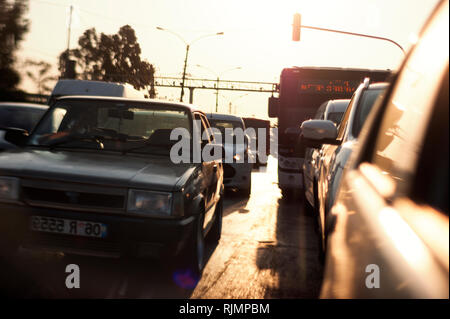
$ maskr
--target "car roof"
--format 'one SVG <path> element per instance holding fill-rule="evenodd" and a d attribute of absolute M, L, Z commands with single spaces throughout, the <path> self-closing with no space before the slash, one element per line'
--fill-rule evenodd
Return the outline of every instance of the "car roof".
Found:
<path fill-rule="evenodd" d="M 8 107 L 27 108 L 31 108 L 44 110 L 48 109 L 49 106 L 48 105 L 32 103 L 20 102 L 0 102 L 0 107 Z"/>
<path fill-rule="evenodd" d="M 126 83 L 121 83 L 101 81 L 70 79 L 60 79 L 56 84 L 52 91 L 51 95 L 55 97 L 69 95 L 78 95 L 101 96 L 109 96 L 133 98 L 144 98 L 144 92 L 134 89 L 134 87 Z"/>
<path fill-rule="evenodd" d="M 242 118 L 234 115 L 226 114 L 210 113 L 206 114 L 206 115 L 208 119 L 219 120 L 237 121 L 239 122 L 243 121 Z"/>
<path fill-rule="evenodd" d="M 56 98 L 56 101 L 69 100 L 94 100 L 111 101 L 134 102 L 150 104 L 155 105 L 155 104 L 169 106 L 173 106 L 186 109 L 186 111 L 191 112 L 196 112 L 205 113 L 200 110 L 194 105 L 185 103 L 169 101 L 157 99 L 135 98 L 109 97 L 111 96 L 89 96 L 71 95 L 69 96 L 63 96 Z"/>

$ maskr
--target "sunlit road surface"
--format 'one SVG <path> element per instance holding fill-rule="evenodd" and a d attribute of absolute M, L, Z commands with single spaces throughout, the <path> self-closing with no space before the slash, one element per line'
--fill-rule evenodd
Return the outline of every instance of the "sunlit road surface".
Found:
<path fill-rule="evenodd" d="M 261 167 L 252 173 L 252 192 L 250 198 L 243 198 L 232 192 L 227 192 L 224 208 L 222 237 L 218 245 L 207 244 L 207 263 L 201 279 L 193 290 L 179 287 L 173 280 L 169 265 L 163 261 L 148 261 L 112 259 L 76 256 L 20 250 L 16 257 L 7 264 L 0 264 L 2 272 L 0 280 L 2 292 L 22 297 L 75 298 L 244 298 L 317 298 L 320 289 L 322 269 L 318 256 L 318 241 L 314 226 L 314 217 L 305 214 L 301 201 L 287 201 L 283 199 L 277 185 L 277 161 L 271 158 L 267 167 Z M 80 288 L 68 289 L 65 284 L 68 275 L 65 271 L 67 264 L 77 264 L 80 269 Z"/>

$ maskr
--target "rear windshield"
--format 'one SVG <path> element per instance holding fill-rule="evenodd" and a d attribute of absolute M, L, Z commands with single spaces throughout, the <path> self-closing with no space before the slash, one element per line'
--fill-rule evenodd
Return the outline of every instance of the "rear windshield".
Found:
<path fill-rule="evenodd" d="M 208 119 L 212 127 L 216 127 L 217 128 L 224 134 L 226 128 L 232 129 L 239 128 L 243 129 L 243 127 L 242 122 L 236 121 L 219 120 L 215 119 Z"/>

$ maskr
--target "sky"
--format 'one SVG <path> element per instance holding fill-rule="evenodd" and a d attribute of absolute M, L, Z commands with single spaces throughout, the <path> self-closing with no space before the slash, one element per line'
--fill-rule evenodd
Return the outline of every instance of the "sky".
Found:
<path fill-rule="evenodd" d="M 327 28 L 391 38 L 408 51 L 417 33 L 435 6 L 438 0 L 272 0 L 63 0 L 30 0 L 27 16 L 31 23 L 30 30 L 22 43 L 18 54 L 19 63 L 27 59 L 44 60 L 54 65 L 53 72 L 57 76 L 57 57 L 68 45 L 69 6 L 74 7 L 70 40 L 70 48 L 75 48 L 79 37 L 86 29 L 94 27 L 99 32 L 110 34 L 117 33 L 121 26 L 128 24 L 134 28 L 142 50 L 141 57 L 156 66 L 156 76 L 181 77 L 183 69 L 187 43 L 206 35 L 224 32 L 222 36 L 205 37 L 190 44 L 187 72 L 192 78 L 201 78 L 244 81 L 278 82 L 281 71 L 284 67 L 299 66 L 319 66 L 348 67 L 396 70 L 404 56 L 401 50 L 389 42 L 311 30 L 302 29 L 300 42 L 291 41 L 293 13 L 301 13 L 303 25 Z M 219 97 L 219 112 L 227 113 L 229 108 L 239 116 L 254 116 L 267 119 L 267 93 L 251 93 L 236 91 L 221 91 Z M 204 112 L 214 111 L 216 98 L 214 90 L 194 90 L 194 101 Z M 157 88 L 158 97 L 178 101 L 181 88 Z M 23 75 L 22 88 L 31 93 L 37 91 L 36 86 Z M 156 30 L 161 27 L 172 32 Z M 188 90 L 185 94 L 185 102 L 188 98 Z"/>

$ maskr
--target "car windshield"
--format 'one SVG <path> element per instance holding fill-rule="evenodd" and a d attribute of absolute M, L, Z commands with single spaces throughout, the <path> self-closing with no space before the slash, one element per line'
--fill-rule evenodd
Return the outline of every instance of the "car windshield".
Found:
<path fill-rule="evenodd" d="M 7 127 L 24 129 L 30 132 L 34 127 L 45 112 L 47 110 L 37 108 L 18 106 L 8 105 L 6 106 L 0 106 L 0 127 Z"/>
<path fill-rule="evenodd" d="M 225 142 L 225 138 L 226 134 L 230 134 L 234 137 L 234 129 L 239 128 L 243 130 L 244 130 L 243 124 L 239 121 L 227 120 L 209 119 L 210 125 L 220 130 L 222 137 Z"/>
<path fill-rule="evenodd" d="M 371 89 L 364 91 L 362 98 L 361 96 L 361 101 L 355 115 L 355 121 L 353 127 L 353 133 L 352 131 L 354 137 L 358 137 L 364 123 L 374 104 L 376 100 L 384 91 L 384 89 Z"/>
<path fill-rule="evenodd" d="M 46 115 L 36 128 L 29 141 L 29 145 L 38 146 L 74 148 L 99 149 L 123 152 L 127 151 L 149 153 L 166 153 L 176 141 L 170 141 L 170 134 L 173 128 L 184 128 L 191 132 L 188 111 L 174 106 L 135 102 L 88 100 L 64 100 L 58 102 Z"/>
<path fill-rule="evenodd" d="M 340 124 L 342 117 L 344 113 L 345 112 L 332 112 L 328 114 L 327 119 L 331 121 L 337 126 Z"/>

